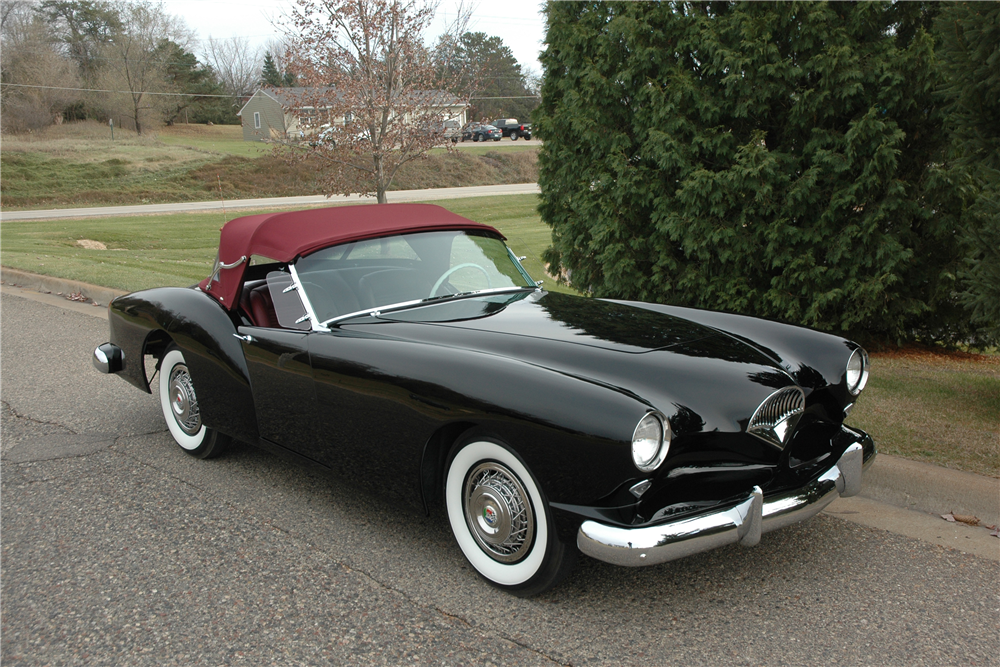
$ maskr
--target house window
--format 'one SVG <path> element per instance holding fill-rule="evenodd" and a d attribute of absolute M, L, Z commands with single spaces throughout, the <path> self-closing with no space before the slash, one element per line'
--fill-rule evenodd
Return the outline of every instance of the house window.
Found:
<path fill-rule="evenodd" d="M 255 129 L 260 129 L 261 127 L 260 112 L 254 112 L 253 116 L 254 118 L 254 125 Z"/>
<path fill-rule="evenodd" d="M 350 112 L 346 112 L 344 118 L 345 124 L 347 123 L 351 123 L 353 119 L 353 114 Z"/>

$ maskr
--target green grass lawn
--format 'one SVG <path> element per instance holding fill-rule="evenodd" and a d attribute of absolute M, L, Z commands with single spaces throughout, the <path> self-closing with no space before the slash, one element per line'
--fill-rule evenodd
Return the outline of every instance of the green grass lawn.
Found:
<path fill-rule="evenodd" d="M 869 431 L 876 440 L 879 451 L 936 464 L 1000 477 L 1000 357 L 937 354 L 925 351 L 921 353 L 872 355 L 872 369 L 869 383 L 848 422 Z"/>

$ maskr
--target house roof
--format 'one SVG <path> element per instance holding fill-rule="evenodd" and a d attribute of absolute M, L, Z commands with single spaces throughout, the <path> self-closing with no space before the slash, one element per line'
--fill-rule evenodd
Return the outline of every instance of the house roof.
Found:
<path fill-rule="evenodd" d="M 263 87 L 256 91 L 236 115 L 241 116 L 243 111 L 250 102 L 259 94 L 265 95 L 275 101 L 285 109 L 298 109 L 315 108 L 314 103 L 328 96 L 336 97 L 340 94 L 332 87 L 291 87 L 285 88 Z M 432 107 L 437 106 L 441 107 L 466 106 L 466 102 L 458 96 L 443 90 L 427 90 L 410 92 L 414 103 L 422 103 Z"/>
<path fill-rule="evenodd" d="M 228 308 L 233 308 L 250 256 L 259 255 L 281 262 L 288 262 L 321 249 L 342 243 L 413 232 L 459 230 L 486 231 L 504 237 L 493 227 L 464 218 L 436 205 L 424 204 L 376 204 L 324 208 L 247 216 L 234 219 L 223 226 L 220 237 L 218 263 L 232 267 L 219 270 L 216 282 L 210 282 L 214 275 L 202 281 L 198 286 Z"/>

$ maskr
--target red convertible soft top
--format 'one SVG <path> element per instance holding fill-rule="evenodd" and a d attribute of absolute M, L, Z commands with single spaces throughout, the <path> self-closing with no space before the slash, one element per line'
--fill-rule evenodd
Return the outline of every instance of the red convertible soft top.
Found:
<path fill-rule="evenodd" d="M 288 262 L 326 247 L 346 242 L 421 231 L 465 230 L 488 231 L 504 238 L 495 228 L 464 218 L 436 205 L 424 204 L 377 204 L 368 205 L 333 207 L 241 217 L 228 222 L 221 230 L 218 261 L 222 265 L 215 282 L 211 282 L 214 275 L 199 283 L 199 287 L 229 308 L 233 307 L 247 265 L 252 255 L 258 255 L 282 262 Z"/>

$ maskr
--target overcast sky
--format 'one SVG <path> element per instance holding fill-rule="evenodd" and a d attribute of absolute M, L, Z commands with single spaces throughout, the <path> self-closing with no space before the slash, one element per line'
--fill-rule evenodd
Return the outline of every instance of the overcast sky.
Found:
<path fill-rule="evenodd" d="M 183 19 L 189 28 L 194 30 L 199 41 L 209 37 L 226 38 L 236 36 L 247 37 L 255 44 L 263 45 L 280 34 L 274 26 L 280 18 L 284 9 L 291 7 L 293 3 L 289 0 L 165 0 L 163 4 L 167 12 Z M 476 3 L 469 30 L 500 37 L 522 67 L 541 73 L 537 57 L 542 48 L 544 36 L 544 21 L 541 14 L 543 0 L 506 0 L 502 2 Z M 454 19 L 458 4 L 457 0 L 441 0 L 437 18 L 428 33 L 431 43 L 450 19 Z M 201 51 L 199 42 L 195 50 Z"/>

